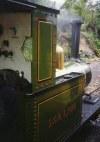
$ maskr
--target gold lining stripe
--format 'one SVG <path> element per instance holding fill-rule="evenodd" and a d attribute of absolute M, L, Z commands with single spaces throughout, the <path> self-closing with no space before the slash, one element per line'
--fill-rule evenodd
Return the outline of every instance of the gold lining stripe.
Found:
<path fill-rule="evenodd" d="M 57 94 L 57 95 L 54 96 L 49 98 L 50 99 L 47 99 L 38 104 L 38 106 L 39 106 L 44 103 L 50 101 L 48 100 L 52 100 L 57 97 L 68 91 L 69 93 L 69 91 L 75 89 L 75 88 L 79 89 L 77 88 L 81 86 L 82 85 L 78 85 L 74 87 L 73 87 L 62 92 Z M 82 91 L 78 92 L 78 93 L 82 93 L 80 92 Z"/>

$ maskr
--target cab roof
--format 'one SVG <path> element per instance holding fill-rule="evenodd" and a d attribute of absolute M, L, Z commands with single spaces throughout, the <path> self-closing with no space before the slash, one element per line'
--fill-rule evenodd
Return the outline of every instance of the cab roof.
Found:
<path fill-rule="evenodd" d="M 16 11 L 14 12 L 19 11 L 32 11 L 36 9 L 38 9 L 49 12 L 50 13 L 59 14 L 59 10 L 58 10 L 44 6 L 37 4 L 36 3 L 25 0 L 4 0 L 0 1 L 0 12 L 4 11 L 2 12 L 7 11 Z"/>

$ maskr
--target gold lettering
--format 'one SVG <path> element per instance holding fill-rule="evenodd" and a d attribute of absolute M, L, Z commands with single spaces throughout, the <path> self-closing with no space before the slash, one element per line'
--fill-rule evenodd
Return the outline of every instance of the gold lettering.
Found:
<path fill-rule="evenodd" d="M 51 128 L 52 128 L 56 125 L 62 121 L 64 121 L 70 114 L 76 110 L 76 104 L 72 104 L 72 105 L 65 109 L 61 112 L 59 112 L 56 114 L 51 118 L 49 118 L 48 125 L 49 123 L 48 127 Z"/>

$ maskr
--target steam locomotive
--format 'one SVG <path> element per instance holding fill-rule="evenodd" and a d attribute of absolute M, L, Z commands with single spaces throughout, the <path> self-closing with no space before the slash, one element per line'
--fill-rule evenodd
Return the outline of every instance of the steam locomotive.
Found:
<path fill-rule="evenodd" d="M 88 65 L 82 62 L 79 58 L 79 44 L 81 21 L 71 21 L 72 32 L 71 41 L 72 45 L 70 48 L 70 56 L 69 60 L 65 59 L 65 54 L 63 49 L 56 46 L 57 36 L 57 14 L 59 14 L 59 10 L 53 9 L 48 7 L 42 6 L 38 4 L 27 1 L 11 0 L 4 0 L 0 2 L 0 141 L 3 142 L 7 141 L 12 142 L 64 142 L 69 135 L 78 127 L 79 127 L 81 122 L 82 116 L 82 96 L 84 93 L 84 89 L 86 85 L 90 82 L 91 78 L 91 71 Z"/>

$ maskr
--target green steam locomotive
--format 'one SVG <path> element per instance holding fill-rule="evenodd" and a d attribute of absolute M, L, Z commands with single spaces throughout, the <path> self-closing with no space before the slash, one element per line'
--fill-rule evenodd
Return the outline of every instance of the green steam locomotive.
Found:
<path fill-rule="evenodd" d="M 82 96 L 84 93 L 84 89 L 86 85 L 90 82 L 91 78 L 91 71 L 89 66 L 79 60 L 79 42 L 81 21 L 71 21 L 72 31 L 72 44 L 69 61 L 65 57 L 64 50 L 60 47 L 56 47 L 57 39 L 57 14 L 59 14 L 59 10 L 43 6 L 29 1 L 21 0 L 4 0 L 0 2 L 0 141 L 3 142 L 7 141 L 8 142 L 63 142 L 74 132 L 76 128 L 80 126 L 82 117 Z"/>

